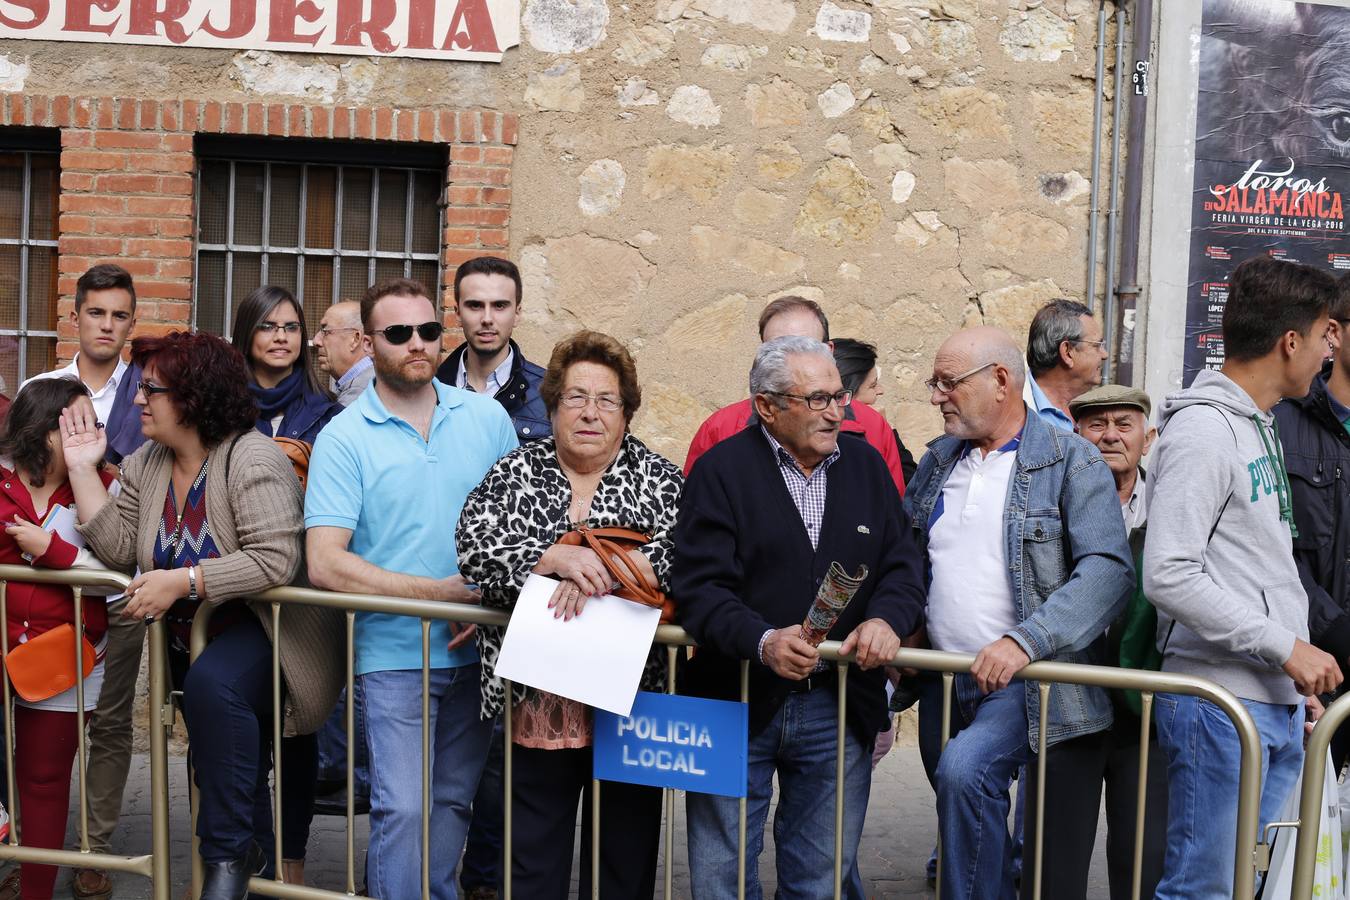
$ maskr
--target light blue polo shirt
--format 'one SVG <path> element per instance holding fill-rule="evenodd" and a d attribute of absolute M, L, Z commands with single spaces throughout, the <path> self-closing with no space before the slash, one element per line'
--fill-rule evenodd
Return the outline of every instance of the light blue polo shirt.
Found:
<path fill-rule="evenodd" d="M 515 431 L 507 412 L 494 399 L 433 381 L 438 399 L 427 442 L 413 426 L 388 412 L 372 382 L 351 406 L 334 418 L 318 435 L 309 468 L 305 505 L 305 527 L 334 526 L 352 530 L 349 550 L 370 563 L 390 571 L 438 579 L 458 573 L 455 529 L 464 501 L 498 459 L 518 447 Z M 422 668 L 420 620 L 410 617 L 358 612 L 355 623 L 355 674 Z M 432 621 L 430 664 L 435 669 L 475 663 L 479 657 L 473 643 L 449 653 L 450 629 L 447 622 Z"/>
<path fill-rule="evenodd" d="M 1048 423 L 1062 431 L 1073 433 L 1075 429 L 1075 424 L 1071 418 L 1051 402 L 1028 371 L 1024 392 L 1024 398 L 1036 414 Z"/>

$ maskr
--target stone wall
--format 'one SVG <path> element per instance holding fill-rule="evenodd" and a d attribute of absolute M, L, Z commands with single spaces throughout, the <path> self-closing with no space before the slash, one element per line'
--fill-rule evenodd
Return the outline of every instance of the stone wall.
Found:
<path fill-rule="evenodd" d="M 881 347 L 885 409 L 910 446 L 921 446 L 940 426 L 921 386 L 938 342 L 960 325 L 987 321 L 1023 334 L 1032 311 L 1051 296 L 1082 294 L 1085 284 L 1097 3 L 1082 0 L 523 0 L 523 42 L 498 65 L 169 48 L 135 48 L 0 40 L 0 90 L 48 96 L 85 95 L 274 104 L 318 112 L 332 106 L 497 110 L 520 128 L 510 168 L 509 248 L 526 275 L 525 322 L 518 334 L 528 355 L 543 362 L 554 339 L 582 325 L 615 333 L 635 350 L 646 394 L 635 432 L 678 461 L 704 414 L 744 395 L 758 309 L 773 296 L 794 291 L 823 301 L 835 336 L 870 339 Z"/>

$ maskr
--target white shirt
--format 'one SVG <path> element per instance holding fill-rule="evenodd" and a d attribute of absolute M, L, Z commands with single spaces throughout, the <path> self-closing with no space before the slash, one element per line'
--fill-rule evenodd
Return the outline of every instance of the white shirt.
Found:
<path fill-rule="evenodd" d="M 129 366 L 120 358 L 112 375 L 104 385 L 95 393 L 91 387 L 93 405 L 99 422 L 105 423 L 109 421 L 119 385 Z M 24 382 L 25 387 L 28 383 L 42 379 L 68 376 L 72 376 L 81 381 L 78 366 L 79 352 L 67 367 L 36 375 Z"/>
<path fill-rule="evenodd" d="M 1004 521 L 1009 482 L 1015 467 L 1017 442 L 1013 442 L 985 455 L 973 447 L 955 464 L 945 484 L 929 533 L 928 548 L 932 577 L 928 595 L 927 618 L 928 635 L 934 650 L 974 653 L 1003 636 L 1019 623 L 1009 578 Z"/>
<path fill-rule="evenodd" d="M 1147 513 L 1147 493 L 1145 480 L 1141 472 L 1136 478 L 1134 487 L 1129 500 L 1121 504 L 1122 514 L 1127 534 L 1134 529 L 1142 526 L 1146 523 Z"/>
<path fill-rule="evenodd" d="M 489 374 L 485 383 L 485 394 L 491 397 L 508 384 L 511 374 L 514 357 L 513 351 L 509 351 L 502 363 Z M 465 353 L 461 355 L 455 382 L 455 386 L 462 389 L 475 390 L 468 385 L 465 359 L 470 351 L 466 349 Z"/>

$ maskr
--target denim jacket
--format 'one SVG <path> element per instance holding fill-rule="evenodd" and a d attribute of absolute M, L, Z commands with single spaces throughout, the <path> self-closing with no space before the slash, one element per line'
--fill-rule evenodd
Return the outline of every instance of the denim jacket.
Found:
<path fill-rule="evenodd" d="M 1004 520 L 1010 584 L 1020 623 L 1008 633 L 1033 660 L 1100 663 L 1103 633 L 1121 610 L 1134 585 L 1134 569 L 1112 475 L 1094 446 L 1079 436 L 1060 432 L 1028 409 L 1009 489 Z M 930 443 L 904 498 L 926 563 L 930 517 L 954 465 L 967 448 L 966 441 L 943 435 Z M 1046 743 L 1050 744 L 1109 728 L 1112 722 L 1111 704 L 1105 691 L 1094 687 L 1055 684 L 1051 686 Z M 1025 684 L 1030 743 L 1036 744 L 1039 728 L 1039 693 L 1031 682 Z"/>

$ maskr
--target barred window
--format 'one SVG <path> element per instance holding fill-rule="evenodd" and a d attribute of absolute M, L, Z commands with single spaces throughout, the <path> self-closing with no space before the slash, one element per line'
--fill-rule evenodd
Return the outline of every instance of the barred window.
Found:
<path fill-rule="evenodd" d="M 0 383 L 0 392 L 12 397 L 24 379 L 56 367 L 57 319 L 57 231 L 59 192 L 59 139 L 55 132 L 16 130 L 0 131 Z"/>
<path fill-rule="evenodd" d="M 199 139 L 197 254 L 194 284 L 194 327 L 222 335 L 230 333 L 236 306 L 258 285 L 273 284 L 291 289 L 302 302 L 311 335 L 327 307 L 341 299 L 358 299 L 372 283 L 392 277 L 409 277 L 422 283 L 434 298 L 439 296 L 441 207 L 445 171 L 442 148 L 371 145 L 285 141 L 201 145 Z"/>

